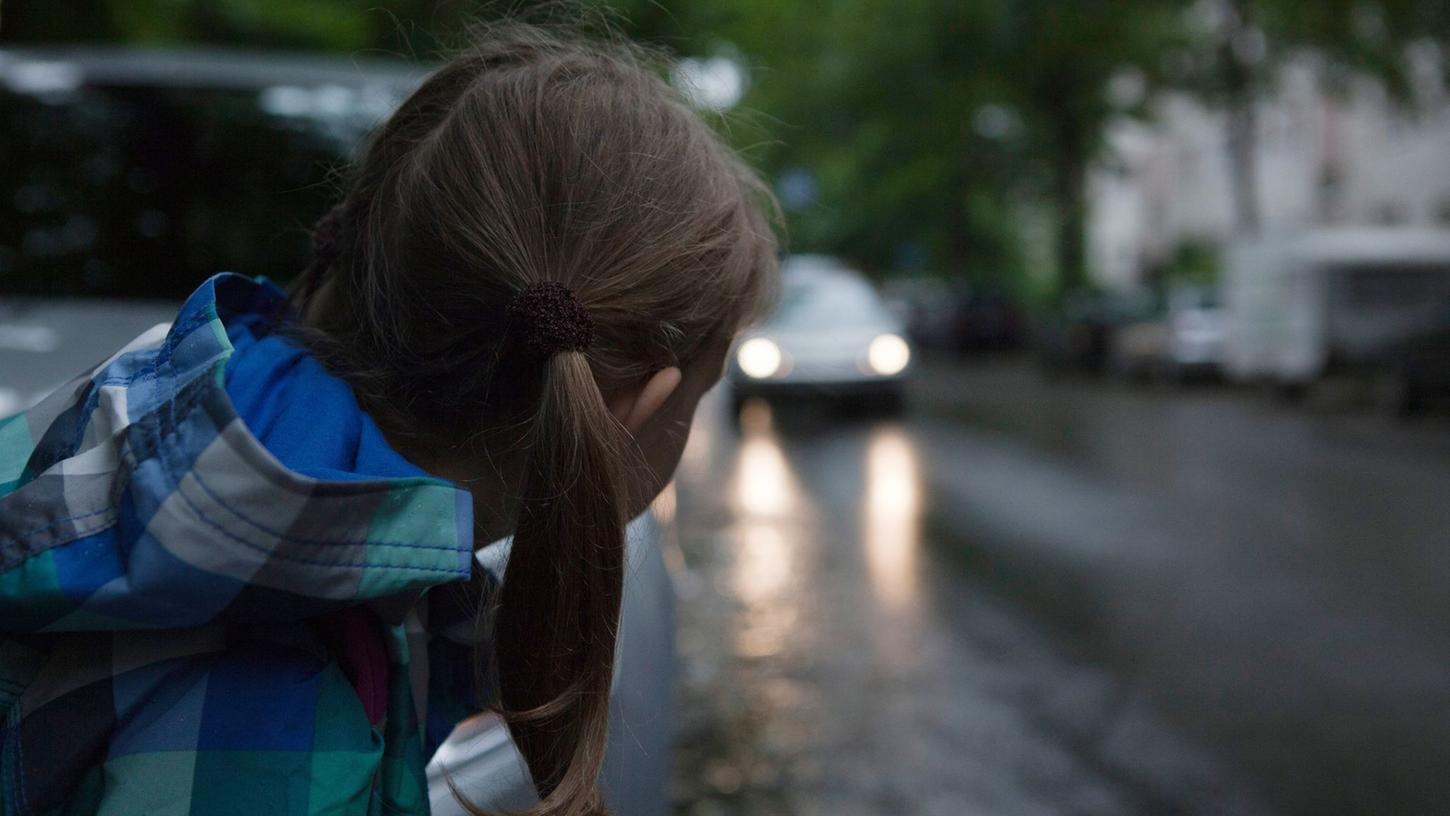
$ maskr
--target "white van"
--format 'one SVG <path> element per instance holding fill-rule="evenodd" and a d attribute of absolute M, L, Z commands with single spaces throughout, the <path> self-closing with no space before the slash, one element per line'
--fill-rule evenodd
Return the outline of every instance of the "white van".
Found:
<path fill-rule="evenodd" d="M 1231 380 L 1270 383 L 1291 391 L 1301 390 L 1328 373 L 1372 365 L 1388 347 L 1438 327 L 1450 308 L 1450 230 L 1411 228 L 1366 228 L 1314 231 L 1287 238 L 1267 239 L 1229 247 L 1222 282 L 1225 325 L 1224 371 Z"/>

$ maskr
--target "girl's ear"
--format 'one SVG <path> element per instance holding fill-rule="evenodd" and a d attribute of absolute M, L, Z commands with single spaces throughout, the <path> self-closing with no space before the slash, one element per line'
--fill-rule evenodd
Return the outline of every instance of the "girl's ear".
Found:
<path fill-rule="evenodd" d="M 682 380 L 681 368 L 672 366 L 660 370 L 649 376 L 640 387 L 621 391 L 609 401 L 609 408 L 630 434 L 636 435 L 648 420 L 655 415 L 679 386 Z"/>

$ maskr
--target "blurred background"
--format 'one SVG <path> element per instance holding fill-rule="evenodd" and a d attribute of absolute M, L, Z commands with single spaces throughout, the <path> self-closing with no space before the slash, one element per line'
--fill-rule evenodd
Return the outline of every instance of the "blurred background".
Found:
<path fill-rule="evenodd" d="M 671 79 L 775 186 L 790 235 L 781 308 L 737 346 L 725 384 L 704 406 L 676 481 L 656 503 L 646 542 L 667 566 L 669 593 L 635 591 L 642 620 L 677 621 L 677 632 L 625 660 L 618 694 L 642 694 L 615 725 L 618 764 L 646 754 L 651 772 L 617 772 L 611 788 L 632 814 L 1444 814 L 1450 801 L 1450 205 L 1450 5 L 1440 0 L 616 0 L 600 14 L 675 56 Z M 0 7 L 0 415 L 14 412 L 171 313 L 197 282 L 222 269 L 286 280 L 305 263 L 308 227 L 333 200 L 335 171 L 472 21 L 506 9 L 473 0 L 409 0 L 378 5 L 332 0 L 7 0 Z M 676 690 L 675 716 L 661 715 L 660 679 Z"/>

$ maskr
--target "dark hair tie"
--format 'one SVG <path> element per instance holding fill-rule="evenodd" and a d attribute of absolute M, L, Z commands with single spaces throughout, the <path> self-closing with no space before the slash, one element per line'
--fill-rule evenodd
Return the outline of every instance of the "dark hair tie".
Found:
<path fill-rule="evenodd" d="M 570 288 L 561 283 L 551 281 L 530 284 L 516 294 L 507 308 L 508 331 L 531 355 L 546 359 L 558 353 L 568 351 L 587 351 L 594 341 L 594 322 L 587 309 Z"/>
<path fill-rule="evenodd" d="M 348 205 L 344 202 L 334 206 L 314 224 L 311 234 L 311 245 L 313 262 L 320 270 L 324 270 L 332 264 L 340 254 Z"/>

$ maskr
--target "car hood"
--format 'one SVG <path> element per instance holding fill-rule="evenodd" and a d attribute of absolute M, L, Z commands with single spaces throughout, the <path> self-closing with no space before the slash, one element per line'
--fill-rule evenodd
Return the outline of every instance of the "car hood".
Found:
<path fill-rule="evenodd" d="M 0 298 L 0 417 L 31 407 L 62 384 L 65 378 L 83 369 L 90 368 L 133 339 L 150 330 L 157 330 L 156 338 L 163 337 L 167 326 L 177 313 L 178 303 L 85 298 L 45 298 L 24 296 Z"/>
<path fill-rule="evenodd" d="M 850 325 L 825 328 L 773 327 L 768 325 L 760 329 L 755 336 L 765 337 L 775 342 L 785 350 L 794 352 L 839 350 L 856 354 L 878 336 L 888 333 L 901 333 L 900 327 L 886 321 L 873 321 Z"/>

